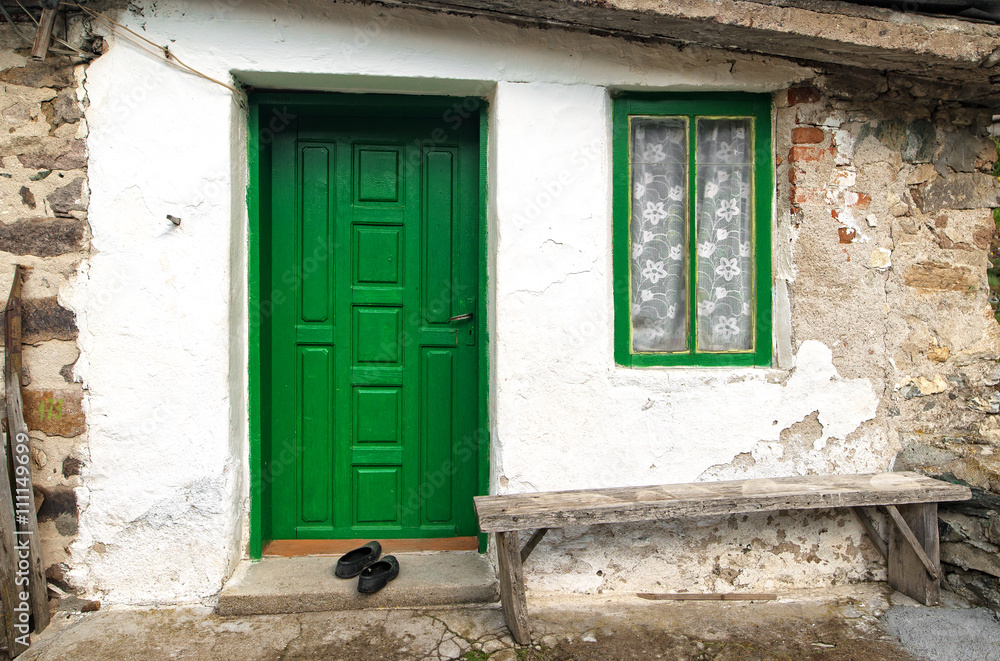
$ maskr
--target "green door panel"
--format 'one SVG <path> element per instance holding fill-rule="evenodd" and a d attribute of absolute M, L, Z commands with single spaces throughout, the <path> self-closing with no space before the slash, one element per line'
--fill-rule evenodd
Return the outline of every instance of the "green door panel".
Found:
<path fill-rule="evenodd" d="M 478 120 L 443 133 L 440 117 L 375 117 L 363 112 L 327 112 L 320 106 L 313 112 L 298 112 L 267 148 L 260 200 L 269 202 L 269 242 L 261 244 L 262 283 L 270 285 L 270 314 L 262 334 L 263 410 L 270 413 L 262 422 L 268 482 L 264 495 L 271 539 L 386 538 L 466 536 L 478 533 L 472 502 L 479 484 L 480 351 L 475 313 L 480 281 L 480 141 Z"/>

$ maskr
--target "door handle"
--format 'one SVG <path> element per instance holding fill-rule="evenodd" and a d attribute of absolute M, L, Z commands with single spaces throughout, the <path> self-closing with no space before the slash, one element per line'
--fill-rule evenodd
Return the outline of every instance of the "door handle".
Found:
<path fill-rule="evenodd" d="M 450 317 L 448 321 L 450 323 L 452 322 L 468 320 L 473 318 L 474 314 L 472 311 L 468 313 L 462 314 Z"/>

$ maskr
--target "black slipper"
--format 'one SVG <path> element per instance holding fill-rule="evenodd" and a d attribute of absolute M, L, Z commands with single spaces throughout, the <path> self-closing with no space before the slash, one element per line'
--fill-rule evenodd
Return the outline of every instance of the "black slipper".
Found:
<path fill-rule="evenodd" d="M 399 573 L 399 566 L 395 556 L 389 555 L 365 568 L 361 573 L 358 584 L 358 591 L 362 593 L 373 593 L 383 588 L 390 581 L 397 577 Z"/>
<path fill-rule="evenodd" d="M 359 548 L 352 550 L 340 558 L 337 563 L 335 570 L 335 576 L 342 578 L 350 578 L 358 575 L 367 567 L 379 559 L 381 552 L 381 544 L 377 541 L 372 541 Z"/>

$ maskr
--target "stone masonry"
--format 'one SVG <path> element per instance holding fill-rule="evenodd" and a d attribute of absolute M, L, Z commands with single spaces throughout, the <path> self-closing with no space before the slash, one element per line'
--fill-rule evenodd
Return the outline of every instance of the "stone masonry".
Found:
<path fill-rule="evenodd" d="M 845 375 L 866 377 L 883 387 L 878 415 L 870 424 L 884 425 L 891 443 L 899 443 L 893 470 L 913 470 L 972 486 L 975 500 L 941 508 L 942 555 L 949 587 L 1000 609 L 1000 396 L 996 387 L 1000 380 L 1000 327 L 994 317 L 986 275 L 989 253 L 998 238 L 992 209 L 1000 205 L 1000 190 L 993 175 L 998 149 L 989 136 L 991 110 L 947 101 L 949 91 L 880 78 L 821 77 L 814 87 L 795 88 L 778 97 L 777 124 L 779 209 L 787 203 L 791 234 L 777 239 L 793 242 L 794 264 L 784 275 L 790 292 L 794 344 L 817 338 L 831 345 L 838 368 Z M 845 330 L 837 337 L 829 337 L 828 329 L 837 325 Z"/>
<path fill-rule="evenodd" d="M 16 263 L 27 267 L 23 293 L 24 410 L 33 446 L 33 469 L 44 565 L 52 596 L 72 593 L 74 588 L 65 581 L 69 549 L 77 534 L 78 505 L 76 488 L 87 460 L 83 387 L 74 380 L 73 368 L 78 356 L 76 316 L 61 304 L 59 294 L 88 254 L 86 126 L 83 115 L 82 82 L 86 66 L 65 56 L 50 54 L 43 63 L 30 60 L 30 46 L 5 23 L 0 24 L 0 259 L 0 289 L 5 302 Z"/>

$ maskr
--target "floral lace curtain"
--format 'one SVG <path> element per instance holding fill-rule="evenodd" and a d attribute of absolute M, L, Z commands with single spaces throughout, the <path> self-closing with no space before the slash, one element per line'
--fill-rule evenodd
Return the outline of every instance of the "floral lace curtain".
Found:
<path fill-rule="evenodd" d="M 687 343 L 687 207 L 687 120 L 683 118 L 634 118 L 632 124 L 632 221 L 630 226 L 631 246 L 632 338 L 634 352 L 660 352 L 685 351 Z"/>
<path fill-rule="evenodd" d="M 695 259 L 698 351 L 741 351 L 753 349 L 751 150 L 751 124 L 749 119 L 697 119 L 695 230 L 698 254 L 688 255 L 687 118 L 635 117 L 632 121 L 632 163 L 631 274 L 632 346 L 634 352 L 674 352 L 687 350 L 688 264 Z"/>

